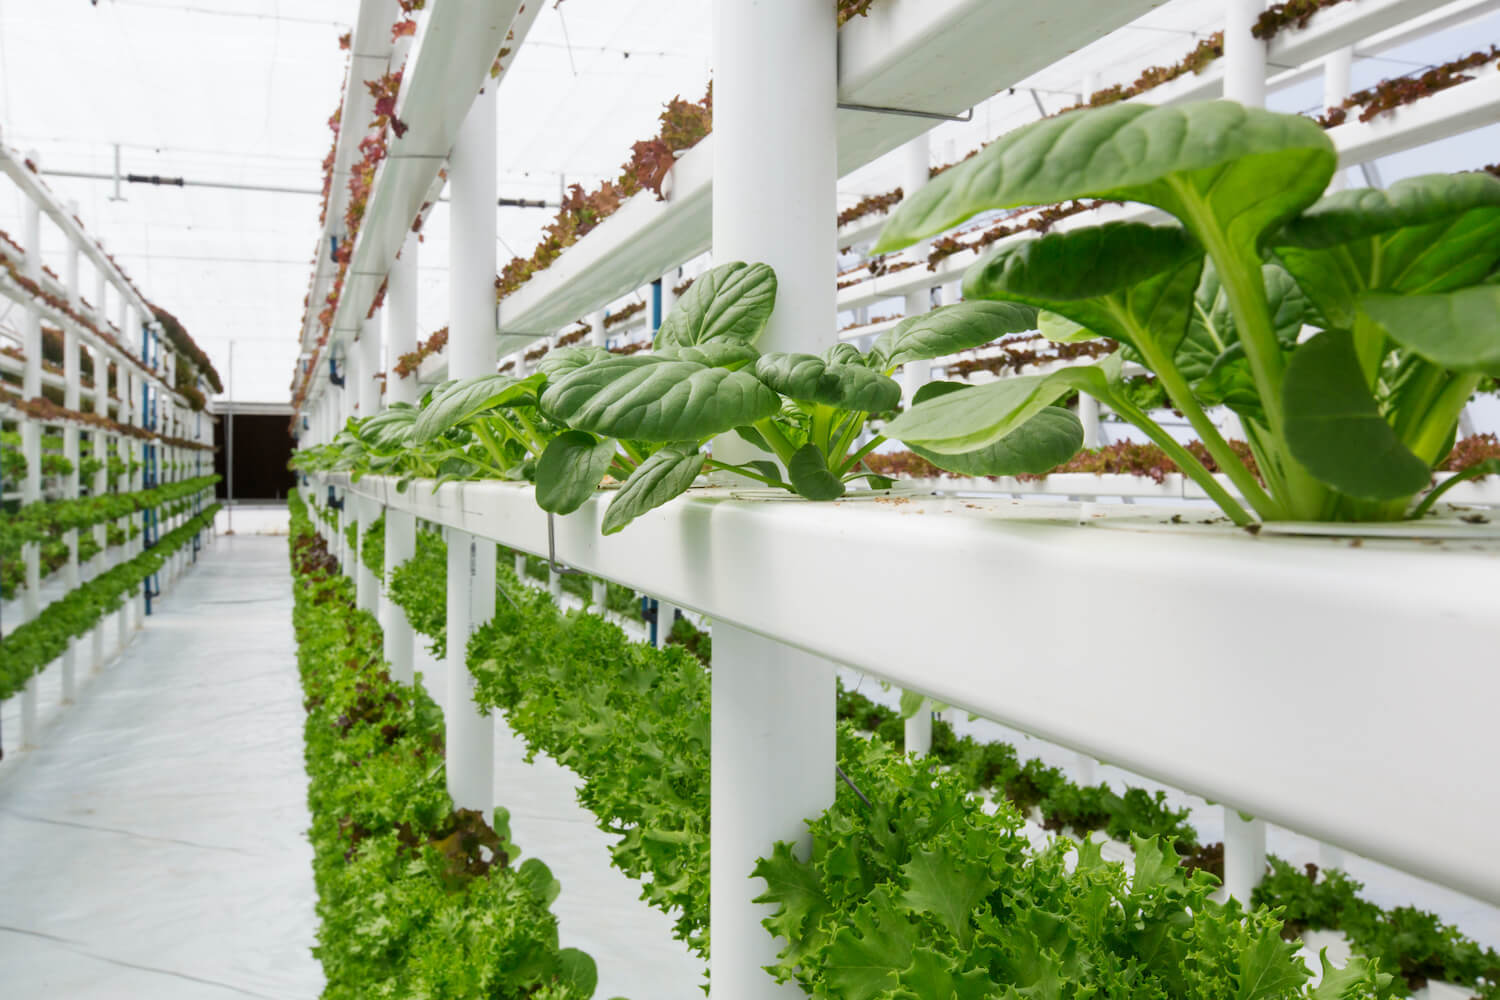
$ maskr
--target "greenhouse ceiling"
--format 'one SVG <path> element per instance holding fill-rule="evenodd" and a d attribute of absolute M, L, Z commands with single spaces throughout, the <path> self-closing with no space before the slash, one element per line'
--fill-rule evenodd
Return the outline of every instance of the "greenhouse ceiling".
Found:
<path fill-rule="evenodd" d="M 338 43 L 358 8 L 353 0 L 105 0 L 41 5 L 0 1 L 0 126 L 7 144 L 38 154 L 49 184 L 65 199 L 77 200 L 83 220 L 156 300 L 174 312 L 228 375 L 230 344 L 235 345 L 231 392 L 237 399 L 284 401 L 318 227 L 316 190 L 330 137 L 326 119 L 337 104 L 347 60 Z M 498 156 L 502 197 L 554 201 L 565 183 L 592 185 L 616 174 L 634 141 L 653 134 L 661 104 L 675 96 L 701 97 L 711 74 L 708 5 L 687 0 L 571 0 L 545 4 L 500 93 Z M 972 123 L 939 125 L 933 132 L 933 159 L 946 163 L 1009 128 L 1075 101 L 1083 87 L 1130 80 L 1144 65 L 1174 62 L 1218 25 L 1218 6 L 1206 0 L 1174 0 L 975 109 Z M 1442 61 L 1466 38 L 1500 35 L 1500 13 L 1355 62 L 1354 86 Z M 1500 140 L 1500 125 L 1378 165 L 1385 182 L 1416 172 L 1481 165 Z M 446 210 L 440 205 L 426 226 L 419 326 L 424 332 L 446 324 Z M 499 260 L 528 255 L 551 211 L 502 207 L 498 216 Z M 842 180 L 840 205 L 895 186 L 901 167 L 887 157 Z M 1319 104 L 1318 82 L 1310 79 L 1271 93 L 1271 106 L 1302 111 Z M 123 185 L 115 197 L 116 158 L 121 172 L 240 187 Z M 0 229 L 17 230 L 19 205 L 0 202 Z M 55 269 L 62 248 L 55 235 L 42 252 Z M 99 175 L 89 178 L 58 176 L 53 171 Z M 55 57 L 65 37 L 67 58 Z"/>

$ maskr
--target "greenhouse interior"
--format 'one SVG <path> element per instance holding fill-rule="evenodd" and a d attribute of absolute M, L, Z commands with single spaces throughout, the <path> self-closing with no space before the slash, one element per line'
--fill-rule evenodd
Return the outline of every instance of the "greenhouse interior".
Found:
<path fill-rule="evenodd" d="M 1500 1000 L 1500 198 L 1500 0 L 11 0 L 0 7 L 0 632 L 0 999 L 365 1000 L 1283 1000 Z"/>

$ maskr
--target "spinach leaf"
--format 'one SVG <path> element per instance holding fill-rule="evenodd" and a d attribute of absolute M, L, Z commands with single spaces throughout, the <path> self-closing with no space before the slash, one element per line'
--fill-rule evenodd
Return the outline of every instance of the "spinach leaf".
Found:
<path fill-rule="evenodd" d="M 576 510 L 591 496 L 613 461 L 616 450 L 615 440 L 606 438 L 601 440 L 586 432 L 571 430 L 559 435 L 548 444 L 537 464 L 536 475 L 536 498 L 539 506 L 552 513 L 567 514 Z"/>
<path fill-rule="evenodd" d="M 768 322 L 775 304 L 777 287 L 776 274 L 767 264 L 731 262 L 716 267 L 697 278 L 663 322 L 655 336 L 654 345 L 657 349 L 669 347 L 700 347 L 707 343 L 725 339 L 750 344 L 758 338 Z"/>
<path fill-rule="evenodd" d="M 602 526 L 602 533 L 606 535 L 617 533 L 642 514 L 686 492 L 702 470 L 706 457 L 703 453 L 681 446 L 674 445 L 660 449 L 645 459 L 615 495 L 608 507 Z"/>
<path fill-rule="evenodd" d="M 749 373 L 642 354 L 607 358 L 576 370 L 550 383 L 540 398 L 543 411 L 573 428 L 611 437 L 645 441 L 672 442 L 703 439 L 775 414 L 781 404 L 776 394 Z"/>

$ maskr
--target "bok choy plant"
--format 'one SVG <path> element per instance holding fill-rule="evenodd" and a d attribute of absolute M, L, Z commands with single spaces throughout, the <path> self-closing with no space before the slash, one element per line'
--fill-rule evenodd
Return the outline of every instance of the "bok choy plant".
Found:
<path fill-rule="evenodd" d="M 762 352 L 755 346 L 775 307 L 777 281 L 769 265 L 724 263 L 696 280 L 657 332 L 652 352 L 618 357 L 598 348 L 575 348 L 554 352 L 546 359 L 548 382 L 538 401 L 543 413 L 571 429 L 550 442 L 537 466 L 538 501 L 544 508 L 564 513 L 581 505 L 606 473 L 624 481 L 609 507 L 602 527 L 606 534 L 621 530 L 630 520 L 684 492 L 704 470 L 727 471 L 816 501 L 842 497 L 849 483 L 863 478 L 883 487 L 890 481 L 860 467 L 862 459 L 885 439 L 876 434 L 860 443 L 870 417 L 895 410 L 902 392 L 890 374 L 907 361 L 937 357 L 1034 326 L 1035 311 L 1023 304 L 984 302 L 909 320 L 882 337 L 866 355 L 848 344 L 837 344 L 820 354 Z M 767 454 L 767 458 L 732 464 L 700 450 L 715 437 L 732 431 Z M 1076 420 L 1067 416 L 1072 434 L 1066 448 L 1054 448 L 1047 468 L 1076 451 L 1082 436 Z"/>
<path fill-rule="evenodd" d="M 874 250 L 887 252 L 937 234 L 982 211 L 1089 198 L 1145 203 L 1174 216 L 1176 225 L 1117 222 L 1001 244 L 964 275 L 965 298 L 1024 304 L 1039 309 L 1039 330 L 1054 341 L 1110 337 L 1124 349 L 1099 363 L 970 387 L 941 386 L 885 428 L 936 463 L 960 472 L 1002 474 L 975 453 L 1011 440 L 1023 452 L 1053 404 L 1073 389 L 1091 393 L 1145 432 L 1235 520 L 1392 520 L 1424 513 L 1440 490 L 1413 506 L 1453 444 L 1459 413 L 1483 378 L 1500 372 L 1500 180 L 1481 174 L 1419 176 L 1381 190 L 1352 190 L 1321 197 L 1338 163 L 1332 143 L 1314 121 L 1226 102 L 1168 107 L 1119 104 L 1037 122 L 1009 134 L 919 191 L 897 209 Z M 1243 505 L 1127 396 L 1120 376 L 1123 360 L 1137 361 L 1153 373 L 1240 495 Z M 1221 404 L 1240 417 L 1260 476 L 1237 457 L 1206 413 Z"/>

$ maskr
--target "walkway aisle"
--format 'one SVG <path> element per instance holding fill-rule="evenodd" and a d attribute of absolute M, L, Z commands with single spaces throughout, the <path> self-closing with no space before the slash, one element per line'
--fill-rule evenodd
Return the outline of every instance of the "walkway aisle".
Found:
<path fill-rule="evenodd" d="M 315 924 L 302 737 L 302 714 L 291 623 L 292 600 L 285 537 L 222 536 L 161 602 L 121 659 L 80 684 L 79 700 L 42 734 L 43 747 L 0 777 L 0 995 L 9 1000 L 215 1000 L 242 996 L 310 1000 L 321 992 L 322 971 L 311 954 Z"/>

